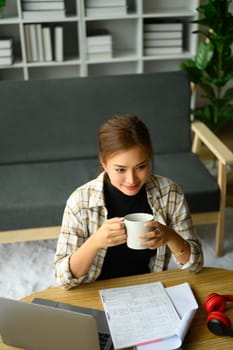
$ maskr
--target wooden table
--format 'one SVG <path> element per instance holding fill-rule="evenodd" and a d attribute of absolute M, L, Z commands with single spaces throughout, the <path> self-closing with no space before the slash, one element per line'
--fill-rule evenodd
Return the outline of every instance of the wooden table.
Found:
<path fill-rule="evenodd" d="M 127 286 L 158 281 L 162 281 L 165 287 L 167 287 L 186 282 L 188 282 L 190 285 L 199 305 L 199 309 L 192 323 L 184 342 L 183 350 L 212 350 L 216 349 L 223 350 L 233 350 L 233 337 L 218 337 L 209 332 L 206 325 L 206 314 L 203 305 L 203 299 L 209 294 L 213 292 L 221 294 L 233 294 L 233 271 L 216 268 L 204 268 L 200 273 L 196 274 L 184 271 L 176 270 L 170 270 L 158 273 L 152 273 L 141 275 L 99 281 L 89 284 L 85 284 L 77 288 L 66 291 L 57 287 L 52 287 L 45 290 L 33 294 L 24 298 L 23 301 L 31 302 L 36 297 L 44 298 L 72 304 L 101 309 L 103 309 L 98 290 L 103 289 Z M 229 303 L 226 314 L 233 322 L 233 303 Z M 5 350 L 16 349 L 2 344 L 0 338 L 0 349 Z"/>

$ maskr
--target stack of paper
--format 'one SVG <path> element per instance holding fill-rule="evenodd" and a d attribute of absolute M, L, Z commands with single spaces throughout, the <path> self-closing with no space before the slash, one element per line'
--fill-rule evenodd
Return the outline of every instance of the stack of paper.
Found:
<path fill-rule="evenodd" d="M 65 15 L 65 4 L 64 0 L 54 0 L 50 1 L 44 0 L 22 0 L 23 18 L 26 19 L 31 19 L 29 20 L 35 19 L 39 20 L 45 18 L 52 18 L 50 19 L 63 18 Z"/>
<path fill-rule="evenodd" d="M 12 38 L 0 38 L 0 65 L 11 65 L 13 62 L 13 42 Z"/>
<path fill-rule="evenodd" d="M 100 294 L 106 315 L 114 346 L 115 349 L 119 349 L 132 346 L 136 346 L 136 350 L 163 350 L 176 349 L 180 348 L 198 307 L 198 305 L 188 283 L 184 283 L 173 287 L 164 288 L 161 282 L 152 283 L 104 290 L 100 290 Z"/>
<path fill-rule="evenodd" d="M 87 58 L 91 60 L 106 59 L 112 58 L 112 37 L 107 30 L 97 30 L 99 31 L 89 32 L 87 38 Z"/>
<path fill-rule="evenodd" d="M 127 15 L 127 4 L 126 0 L 87 0 L 85 1 L 86 9 L 86 16 L 89 17 L 93 17 L 112 16 Z"/>
<path fill-rule="evenodd" d="M 144 23 L 144 54 L 147 55 L 168 54 L 181 53 L 183 50 L 183 23 Z"/>

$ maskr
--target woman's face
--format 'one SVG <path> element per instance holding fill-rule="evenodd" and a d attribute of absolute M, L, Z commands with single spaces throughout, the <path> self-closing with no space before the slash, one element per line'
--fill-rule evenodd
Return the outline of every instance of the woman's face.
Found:
<path fill-rule="evenodd" d="M 107 159 L 105 163 L 102 163 L 103 168 L 107 173 L 109 177 L 111 184 L 118 189 L 123 193 L 127 195 L 133 195 L 137 194 L 145 183 L 149 175 L 150 171 L 150 162 L 143 149 L 137 146 L 130 149 L 122 151 Z"/>

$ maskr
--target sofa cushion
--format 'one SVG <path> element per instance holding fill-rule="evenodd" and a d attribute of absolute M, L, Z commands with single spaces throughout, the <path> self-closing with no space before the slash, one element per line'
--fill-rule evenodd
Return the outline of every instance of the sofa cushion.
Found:
<path fill-rule="evenodd" d="M 166 73 L 156 73 L 114 76 L 70 78 L 49 80 L 9 81 L 0 81 L 1 110 L 0 119 L 0 164 L 57 160 L 75 159 L 89 157 L 96 157 L 98 152 L 97 141 L 97 132 L 101 124 L 112 115 L 129 113 L 138 115 L 146 124 L 153 135 L 152 139 L 156 153 L 172 153 L 190 150 L 191 144 L 190 122 L 189 117 L 189 81 L 185 72 L 170 72 Z"/>
<path fill-rule="evenodd" d="M 212 211 L 219 211 L 220 193 L 216 180 L 209 172 L 203 164 L 201 163 L 196 155 L 190 152 L 185 152 L 185 153 L 158 155 L 154 156 L 154 163 L 153 165 L 155 173 L 171 178 L 178 184 L 180 185 L 185 194 L 190 209 L 192 213 L 196 213 Z"/>
<path fill-rule="evenodd" d="M 95 177 L 98 172 L 98 159 L 83 159 L 81 160 L 75 160 L 59 162 L 49 162 L 17 164 L 0 166 L 0 181 L 1 185 L 0 198 L 0 211 L 1 215 L 0 226 L 0 230 L 3 230 L 36 227 L 56 226 L 61 224 L 65 204 L 68 197 L 75 188 Z"/>
<path fill-rule="evenodd" d="M 0 226 L 0 230 L 60 225 L 67 198 L 75 188 L 96 177 L 99 171 L 98 159 L 82 159 L 69 161 L 53 162 L 29 163 L 0 166 L 0 181 L 1 185 L 0 198 L 0 209 L 1 215 Z M 219 204 L 219 190 L 215 180 L 206 169 L 204 165 L 200 164 L 196 156 L 189 153 L 176 154 L 156 155 L 154 158 L 154 172 L 160 175 L 170 177 L 179 184 L 185 193 L 188 203 L 192 213 L 218 210 Z M 196 171 L 190 171 L 194 166 Z"/>

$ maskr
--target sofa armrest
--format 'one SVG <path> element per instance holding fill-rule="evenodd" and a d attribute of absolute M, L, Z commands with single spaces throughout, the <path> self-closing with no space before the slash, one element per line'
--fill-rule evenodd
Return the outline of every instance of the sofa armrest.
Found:
<path fill-rule="evenodd" d="M 202 141 L 211 152 L 219 161 L 225 165 L 229 164 L 229 165 L 233 164 L 233 152 L 214 134 L 203 122 L 197 121 L 193 121 L 191 125 L 192 131 L 194 132 L 194 136 L 192 149 L 193 153 L 198 153 L 199 146 Z"/>

